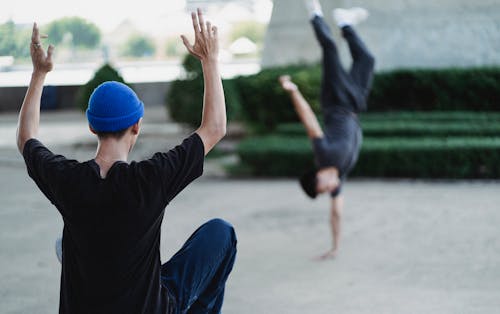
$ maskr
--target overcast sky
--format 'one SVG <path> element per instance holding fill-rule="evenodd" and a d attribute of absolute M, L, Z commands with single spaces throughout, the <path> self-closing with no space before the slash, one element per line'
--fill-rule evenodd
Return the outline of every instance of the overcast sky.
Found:
<path fill-rule="evenodd" d="M 125 19 L 130 19 L 138 28 L 152 32 L 163 32 L 167 27 L 169 32 L 178 29 L 185 29 L 185 26 L 190 24 L 189 16 L 186 20 L 185 0 L 141 0 L 137 1 L 97 0 L 74 1 L 66 0 L 7 0 L 0 10 L 0 24 L 12 18 L 16 23 L 30 23 L 34 21 L 43 24 L 64 16 L 79 16 L 87 19 L 95 23 L 104 31 L 110 31 Z M 256 0 L 260 5 L 256 18 L 264 19 L 270 14 L 271 0 Z"/>

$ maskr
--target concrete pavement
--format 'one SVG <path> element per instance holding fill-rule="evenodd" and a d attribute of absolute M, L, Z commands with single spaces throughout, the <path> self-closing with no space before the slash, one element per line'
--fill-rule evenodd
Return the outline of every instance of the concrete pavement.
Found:
<path fill-rule="evenodd" d="M 500 308 L 500 244 L 499 229 L 500 221 L 498 183 L 441 183 L 366 181 L 355 181 L 346 185 L 345 194 L 347 199 L 341 252 L 336 260 L 315 263 L 311 258 L 329 246 L 327 198 L 312 202 L 304 198 L 295 182 L 290 180 L 227 180 L 202 178 L 178 196 L 168 208 L 162 231 L 162 261 L 168 259 L 200 224 L 213 217 L 221 217 L 233 223 L 239 238 L 237 262 L 228 284 L 224 313 L 455 313 L 497 313 Z M 0 313 L 53 313 L 57 312 L 60 268 L 54 253 L 54 240 L 61 233 L 62 223 L 56 211 L 28 178 L 23 167 L 4 167 L 0 168 L 0 192 L 2 203 L 0 210 Z"/>
<path fill-rule="evenodd" d="M 345 188 L 346 204 L 341 252 L 334 261 L 316 262 L 310 259 L 329 247 L 328 210 L 328 197 L 312 202 L 305 198 L 294 180 L 229 180 L 211 176 L 209 162 L 206 175 L 187 188 L 168 207 L 162 229 L 161 260 L 166 261 L 199 225 L 212 217 L 221 217 L 233 223 L 238 235 L 238 255 L 234 270 L 228 282 L 224 312 L 242 314 L 267 313 L 437 313 L 498 313 L 500 306 L 500 210 L 499 182 L 438 182 L 359 180 L 350 181 Z M 0 314 L 56 313 L 58 308 L 60 268 L 55 256 L 54 242 L 61 232 L 62 222 L 57 212 L 28 177 L 19 155 L 11 143 L 0 148 L 0 287 Z M 143 143 L 134 153 L 136 158 L 142 158 L 160 144 L 170 148 L 187 132 L 174 126 L 164 126 L 158 121 L 158 130 L 144 133 Z M 77 145 L 57 141 L 59 131 L 54 133 L 54 150 L 82 160 L 92 158 L 94 142 L 83 142 Z M 15 117 L 9 118 L 0 118 L 2 126 L 15 124 Z M 49 128 L 63 122 L 58 118 L 44 125 Z M 78 120 L 71 114 L 62 120 L 69 124 Z M 80 129 L 74 128 L 74 134 L 80 134 Z"/>

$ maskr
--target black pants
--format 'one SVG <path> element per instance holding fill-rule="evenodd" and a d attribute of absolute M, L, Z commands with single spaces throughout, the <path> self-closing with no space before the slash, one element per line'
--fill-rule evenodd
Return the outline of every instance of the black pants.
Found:
<path fill-rule="evenodd" d="M 341 64 L 336 45 L 334 41 L 329 27 L 321 16 L 316 16 L 311 20 L 317 39 L 322 47 L 323 57 L 323 68 L 321 92 L 321 102 L 324 115 L 328 115 L 329 112 L 337 106 L 350 111 L 355 112 L 366 111 L 367 107 L 366 102 L 371 86 L 373 76 L 374 62 L 374 58 L 351 26 L 346 26 L 341 29 L 344 37 L 348 43 L 353 62 L 349 74 L 345 71 Z"/>

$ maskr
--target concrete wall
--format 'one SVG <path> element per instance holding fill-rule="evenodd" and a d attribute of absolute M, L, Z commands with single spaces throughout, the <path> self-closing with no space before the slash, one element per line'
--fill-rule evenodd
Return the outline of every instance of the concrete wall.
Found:
<path fill-rule="evenodd" d="M 152 83 L 143 83 L 131 84 L 133 88 L 146 106 L 154 106 L 163 105 L 165 102 L 165 96 L 170 85 L 170 82 L 154 82 Z M 0 112 L 17 111 L 19 110 L 25 95 L 27 87 L 0 87 Z M 56 109 L 65 109 L 76 108 L 76 97 L 79 86 L 56 86 L 56 97 L 55 101 Z M 45 104 L 42 100 L 42 108 Z"/>
<path fill-rule="evenodd" d="M 336 7 L 362 6 L 370 11 L 370 17 L 356 28 L 377 59 L 377 69 L 388 69 L 404 67 L 442 67 L 457 66 L 462 67 L 492 65 L 500 65 L 500 0 L 381 0 L 377 1 L 363 0 L 354 1 L 342 0 L 322 0 L 325 16 L 330 24 L 339 45 L 343 62 L 347 65 L 350 61 L 347 47 L 331 17 L 331 11 Z M 309 16 L 302 0 L 274 0 L 273 14 L 266 36 L 262 63 L 264 67 L 294 63 L 318 61 L 320 57 L 319 47 L 315 40 L 312 30 L 308 22 Z"/>

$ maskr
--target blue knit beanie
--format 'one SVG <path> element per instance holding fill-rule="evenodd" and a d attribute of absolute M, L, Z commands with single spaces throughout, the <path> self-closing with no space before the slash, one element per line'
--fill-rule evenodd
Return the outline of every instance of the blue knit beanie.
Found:
<path fill-rule="evenodd" d="M 122 83 L 114 81 L 110 81 L 101 84 L 95 89 L 90 97 L 88 106 L 86 113 L 90 125 L 95 131 L 102 132 L 114 132 L 123 130 L 138 122 L 144 113 L 144 106 L 133 90 L 126 85 Z"/>

